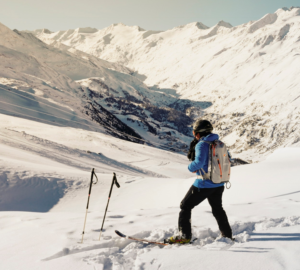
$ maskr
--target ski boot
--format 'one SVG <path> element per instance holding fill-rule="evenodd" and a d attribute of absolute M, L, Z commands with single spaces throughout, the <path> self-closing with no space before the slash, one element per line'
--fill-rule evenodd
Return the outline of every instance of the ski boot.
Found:
<path fill-rule="evenodd" d="M 175 235 L 177 236 L 173 236 L 166 239 L 164 239 L 164 243 L 169 244 L 186 244 L 190 243 L 191 239 L 192 238 L 186 238 L 185 235 Z"/>
<path fill-rule="evenodd" d="M 221 237 L 230 239 L 230 240 L 234 242 L 235 241 L 235 237 L 234 239 L 231 234 L 231 236 L 226 236 L 225 234 L 221 233 Z"/>

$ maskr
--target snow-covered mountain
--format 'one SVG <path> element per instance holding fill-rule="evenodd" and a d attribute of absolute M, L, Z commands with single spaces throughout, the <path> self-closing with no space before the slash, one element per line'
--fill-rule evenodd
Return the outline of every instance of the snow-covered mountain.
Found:
<path fill-rule="evenodd" d="M 48 45 L 27 32 L 13 31 L 0 24 L 0 252 L 1 270 L 103 269 L 107 270 L 180 269 L 192 270 L 201 268 L 215 270 L 298 269 L 300 264 L 299 166 L 300 158 L 298 53 L 300 56 L 299 9 L 283 9 L 260 20 L 236 27 L 222 21 L 211 29 L 198 22 L 163 32 L 146 31 L 138 27 L 115 25 L 103 30 L 88 28 L 58 32 L 64 41 L 52 37 L 59 35 L 48 30 L 39 30 L 34 33 L 45 41 Z M 231 188 L 225 191 L 222 199 L 236 242 L 222 238 L 207 200 L 192 210 L 192 234 L 197 239 L 192 245 L 173 245 L 162 247 L 121 238 L 113 231 L 119 230 L 126 234 L 158 242 L 179 232 L 177 226 L 180 202 L 195 180 L 195 175 L 186 170 L 189 162 L 184 155 L 136 143 L 142 138 L 161 148 L 172 147 L 177 151 L 183 150 L 190 139 L 188 123 L 203 114 L 214 122 L 215 128 L 241 157 L 256 160 L 270 154 L 264 162 L 233 167 L 231 173 Z M 92 186 L 92 194 L 88 195 L 92 167 L 96 172 L 99 181 Z M 121 187 L 113 189 L 112 196 L 108 197 L 114 172 Z M 99 242 L 100 229 L 108 199 L 110 201 L 102 235 Z M 96 53 L 87 50 L 88 38 Z M 299 146 L 276 150 L 271 154 L 274 149 L 286 145 Z M 85 214 L 84 242 L 81 243 Z M 90 204 L 86 212 L 86 204 L 88 197 Z"/>
<path fill-rule="evenodd" d="M 178 109 L 191 113 L 195 104 L 204 110 L 205 117 L 213 121 L 218 131 L 235 152 L 244 157 L 255 160 L 279 147 L 295 144 L 299 141 L 300 134 L 299 113 L 300 94 L 299 85 L 300 81 L 298 75 L 300 70 L 299 61 L 300 51 L 299 44 L 300 8 L 283 8 L 278 10 L 273 14 L 268 14 L 256 21 L 252 21 L 235 27 L 223 21 L 210 28 L 198 22 L 174 28 L 163 32 L 147 31 L 136 26 L 131 27 L 121 24 L 115 24 L 101 30 L 87 28 L 55 32 L 40 30 L 33 32 L 38 38 L 49 44 L 61 43 L 94 56 L 116 63 L 122 64 L 134 71 L 135 76 L 143 80 L 145 84 L 156 89 L 177 95 L 180 100 L 176 104 Z"/>
<path fill-rule="evenodd" d="M 47 45 L 30 33 L 25 32 L 13 31 L 1 24 L 0 29 L 0 70 L 1 112 L 18 113 L 19 116 L 35 119 L 41 118 L 57 122 L 61 121 L 58 117 L 70 120 L 75 117 L 77 122 L 83 121 L 86 129 L 90 124 L 93 131 L 100 126 L 99 130 L 103 130 L 115 136 L 142 143 L 146 141 L 161 147 L 171 147 L 176 151 L 186 150 L 191 134 L 188 125 L 192 124 L 192 119 L 176 109 L 167 107 L 171 103 L 178 101 L 175 95 L 160 92 L 155 89 L 151 90 L 139 79 L 132 75 L 133 71 L 119 64 L 114 64 L 69 47 L 60 43 L 54 44 L 55 46 Z M 40 100 L 56 104 L 55 108 L 49 106 L 45 108 L 39 104 Z M 57 111 L 56 107 L 68 108 L 69 112 Z M 28 98 L 34 99 L 35 103 L 28 104 Z M 22 106 L 30 108 L 22 113 Z M 159 111 L 163 116 L 157 117 Z M 23 96 L 17 94 L 21 91 Z M 40 117 L 39 112 L 44 112 Z"/>

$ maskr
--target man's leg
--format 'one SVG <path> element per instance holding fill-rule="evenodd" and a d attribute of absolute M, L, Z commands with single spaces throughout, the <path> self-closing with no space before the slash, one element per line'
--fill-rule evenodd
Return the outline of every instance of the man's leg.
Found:
<path fill-rule="evenodd" d="M 209 204 L 210 204 L 212 208 L 212 212 L 214 216 L 217 221 L 219 228 L 221 232 L 224 237 L 232 238 L 232 231 L 228 221 L 227 215 L 222 206 L 222 196 L 224 189 L 224 185 L 223 187 L 213 188 L 214 192 L 210 195 L 208 197 Z"/>
<path fill-rule="evenodd" d="M 211 194 L 212 190 L 213 189 L 199 189 L 195 186 L 191 186 L 191 187 L 184 198 L 181 202 L 180 206 L 181 210 L 179 214 L 179 231 L 183 234 L 184 234 L 187 239 L 189 239 L 192 237 L 191 228 L 191 211 L 195 206 L 199 204 L 204 200 Z"/>

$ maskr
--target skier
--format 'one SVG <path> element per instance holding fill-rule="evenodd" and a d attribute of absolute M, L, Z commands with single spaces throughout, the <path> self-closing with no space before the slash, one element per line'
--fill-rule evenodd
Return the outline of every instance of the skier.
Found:
<path fill-rule="evenodd" d="M 222 196 L 224 189 L 224 183 L 216 184 L 209 180 L 203 180 L 203 169 L 207 174 L 208 170 L 209 158 L 209 144 L 204 142 L 205 141 L 211 142 L 219 139 L 218 135 L 212 133 L 213 127 L 209 121 L 205 120 L 197 120 L 193 126 L 193 135 L 197 141 L 194 140 L 191 144 L 191 148 L 195 146 L 195 160 L 191 162 L 188 167 L 189 171 L 197 174 L 197 178 L 181 202 L 180 206 L 181 210 L 179 214 L 179 219 L 178 223 L 179 227 L 179 234 L 166 239 L 165 242 L 170 243 L 178 243 L 182 244 L 189 243 L 192 237 L 191 226 L 191 210 L 196 206 L 206 199 L 207 199 L 212 208 L 212 212 L 218 224 L 222 237 L 226 237 L 232 239 L 232 231 L 228 221 L 226 213 L 222 206 Z M 194 151 L 192 149 L 189 154 Z"/>

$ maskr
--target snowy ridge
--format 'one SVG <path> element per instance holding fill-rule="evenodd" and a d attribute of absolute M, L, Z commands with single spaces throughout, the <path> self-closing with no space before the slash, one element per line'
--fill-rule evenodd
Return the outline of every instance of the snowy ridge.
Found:
<path fill-rule="evenodd" d="M 298 44 L 300 36 L 299 28 L 300 24 L 300 8 L 281 8 L 273 14 L 267 14 L 261 19 L 233 27 L 228 23 L 222 21 L 210 28 L 194 23 L 144 37 L 145 32 L 141 31 L 134 27 L 117 24 L 90 34 L 81 35 L 74 30 L 47 34 L 35 32 L 37 37 L 49 43 L 57 41 L 92 55 L 114 62 L 123 64 L 135 71 L 139 78 L 144 77 L 144 82 L 148 85 L 154 85 L 158 88 L 173 90 L 180 98 L 185 99 L 210 103 L 212 105 L 200 107 L 205 110 L 204 115 L 215 123 L 217 130 L 230 146 L 233 152 L 243 158 L 256 161 L 264 157 L 279 147 L 292 145 L 299 143 L 300 128 L 298 119 L 299 115 L 299 69 L 298 60 L 300 53 Z"/>
<path fill-rule="evenodd" d="M 171 147 L 175 151 L 185 151 L 190 140 L 190 129 L 188 125 L 192 122 L 191 118 L 170 108 L 164 110 L 166 114 L 174 113 L 183 117 L 186 121 L 175 120 L 170 117 L 163 119 L 155 119 L 150 116 L 162 106 L 167 106 L 177 100 L 176 96 L 150 89 L 141 81 L 132 75 L 133 71 L 121 65 L 102 60 L 58 42 L 50 46 L 42 42 L 29 32 L 12 31 L 1 23 L 0 28 L 1 39 L 0 44 L 0 56 L 2 60 L 0 64 L 0 89 L 3 98 L 1 106 L 1 112 L 10 114 L 16 112 L 20 116 L 20 108 L 25 109 L 24 117 L 37 120 L 41 117 L 45 122 L 50 120 L 45 115 L 52 116 L 50 121 L 58 123 L 62 120 L 57 117 L 71 120 L 69 115 L 59 114 L 49 108 L 43 108 L 37 101 L 43 99 L 62 107 L 67 107 L 72 110 L 72 117 L 84 119 L 85 126 L 90 125 L 94 131 L 99 126 L 98 130 L 105 131 L 112 135 L 129 140 L 152 143 L 159 147 Z M 76 33 L 92 33 L 92 29 L 77 29 Z M 35 110 L 39 112 L 43 112 L 42 116 L 29 112 L 28 106 L 34 106 L 29 110 Z M 32 99 L 37 100 L 35 104 L 26 100 L 28 96 Z M 23 101 L 20 95 L 20 90 L 25 96 Z M 41 31 L 41 33 L 50 33 L 50 31 Z M 140 114 L 133 113 L 139 111 Z"/>

